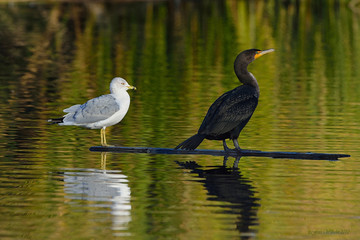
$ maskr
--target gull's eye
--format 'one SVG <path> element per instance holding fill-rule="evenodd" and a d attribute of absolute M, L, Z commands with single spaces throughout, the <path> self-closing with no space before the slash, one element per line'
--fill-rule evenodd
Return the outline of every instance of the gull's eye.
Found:
<path fill-rule="evenodd" d="M 124 85 L 126 84 L 122 82 L 121 84 Z"/>

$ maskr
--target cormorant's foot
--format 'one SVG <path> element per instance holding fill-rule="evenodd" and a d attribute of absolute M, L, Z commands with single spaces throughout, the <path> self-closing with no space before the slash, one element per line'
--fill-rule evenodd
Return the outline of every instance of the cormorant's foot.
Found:
<path fill-rule="evenodd" d="M 240 148 L 236 148 L 234 149 L 237 153 L 241 154 L 242 153 L 242 149 Z"/>
<path fill-rule="evenodd" d="M 235 147 L 235 151 L 239 154 L 243 153 L 242 152 L 242 149 L 241 149 L 237 140 L 238 139 L 233 139 L 233 142 Z"/>
<path fill-rule="evenodd" d="M 224 146 L 224 151 L 227 152 L 231 151 L 231 149 L 226 146 L 225 148 Z"/>
<path fill-rule="evenodd" d="M 228 148 L 228 147 L 225 140 L 223 140 L 223 145 L 225 153 L 226 152 L 228 152 L 232 149 Z"/>

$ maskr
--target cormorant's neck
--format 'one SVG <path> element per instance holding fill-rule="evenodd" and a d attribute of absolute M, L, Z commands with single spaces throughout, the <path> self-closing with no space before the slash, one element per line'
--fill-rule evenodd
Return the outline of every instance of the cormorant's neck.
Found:
<path fill-rule="evenodd" d="M 247 69 L 248 63 L 242 62 L 238 57 L 235 61 L 234 66 L 235 73 L 239 80 L 241 82 L 246 85 L 249 85 L 255 88 L 259 94 L 259 86 L 257 81 L 253 74 L 248 71 Z"/>

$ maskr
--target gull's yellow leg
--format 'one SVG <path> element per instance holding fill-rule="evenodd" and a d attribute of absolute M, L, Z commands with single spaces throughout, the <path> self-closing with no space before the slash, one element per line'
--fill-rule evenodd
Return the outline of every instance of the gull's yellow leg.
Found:
<path fill-rule="evenodd" d="M 103 129 L 102 127 L 100 132 L 101 138 L 101 145 L 104 146 L 103 133 Z"/>
<path fill-rule="evenodd" d="M 101 145 L 104 146 L 108 146 L 107 142 L 106 142 L 105 127 L 101 128 Z"/>
<path fill-rule="evenodd" d="M 103 146 L 108 146 L 107 142 L 106 141 L 106 127 L 102 128 L 103 130 Z"/>
<path fill-rule="evenodd" d="M 106 127 L 102 127 L 104 128 L 101 128 L 101 145 L 104 146 L 110 146 L 112 145 L 108 145 L 106 139 Z"/>

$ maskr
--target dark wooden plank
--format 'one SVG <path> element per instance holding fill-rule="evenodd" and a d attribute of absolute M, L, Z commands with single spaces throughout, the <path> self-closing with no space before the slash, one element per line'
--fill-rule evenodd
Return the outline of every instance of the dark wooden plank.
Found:
<path fill-rule="evenodd" d="M 266 152 L 255 150 L 249 150 L 243 149 L 240 155 L 237 151 L 233 150 L 226 152 L 222 150 L 203 150 L 205 149 L 189 150 L 191 151 L 177 149 L 177 150 L 170 148 L 162 148 L 140 147 L 132 147 L 110 146 L 94 146 L 90 148 L 90 151 L 103 152 L 133 153 L 161 154 L 201 155 L 224 156 L 240 157 L 243 156 L 267 157 L 274 158 L 302 159 L 323 160 L 337 160 L 344 157 L 350 157 L 350 155 L 344 154 L 317 153 L 307 152 L 308 153 L 290 152 Z"/>

